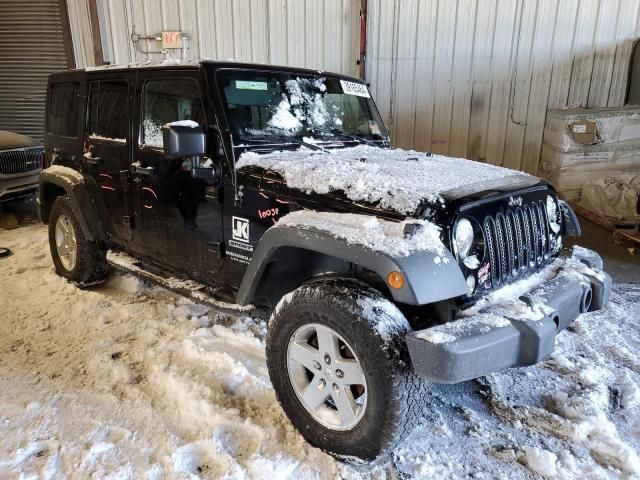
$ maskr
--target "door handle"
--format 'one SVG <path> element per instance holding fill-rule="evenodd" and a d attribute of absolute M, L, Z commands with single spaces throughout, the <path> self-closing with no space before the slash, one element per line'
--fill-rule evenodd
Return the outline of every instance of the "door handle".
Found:
<path fill-rule="evenodd" d="M 133 172 L 139 174 L 149 176 L 153 175 L 155 172 L 155 167 L 152 166 L 144 167 L 138 164 L 132 164 L 132 166 Z"/>
<path fill-rule="evenodd" d="M 86 163 L 92 165 L 96 166 L 100 164 L 102 160 L 100 157 L 93 157 L 91 153 L 90 152 L 86 153 L 85 153 L 83 157 Z"/>

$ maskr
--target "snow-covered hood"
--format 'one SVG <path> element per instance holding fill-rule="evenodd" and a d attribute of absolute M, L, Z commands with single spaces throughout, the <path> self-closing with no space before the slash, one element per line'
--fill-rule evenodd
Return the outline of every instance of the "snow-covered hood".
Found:
<path fill-rule="evenodd" d="M 407 215 L 415 213 L 422 204 L 444 204 L 446 200 L 451 200 L 493 189 L 516 189 L 540 183 L 540 179 L 514 170 L 469 160 L 400 149 L 387 149 L 364 145 L 354 147 L 322 151 L 311 150 L 304 147 L 294 151 L 279 151 L 266 154 L 247 152 L 241 155 L 236 166 L 238 170 L 251 166 L 255 166 L 275 172 L 282 176 L 288 187 L 308 193 L 325 194 L 341 191 L 351 201 L 375 204 L 384 209 Z"/>

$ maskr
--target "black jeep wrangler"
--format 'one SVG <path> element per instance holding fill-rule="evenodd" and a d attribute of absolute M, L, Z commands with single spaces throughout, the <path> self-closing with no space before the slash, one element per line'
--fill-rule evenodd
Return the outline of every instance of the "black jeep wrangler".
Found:
<path fill-rule="evenodd" d="M 48 223 L 51 252 L 56 271 L 81 287 L 103 282 L 111 263 L 221 308 L 238 312 L 262 311 L 268 314 L 267 363 L 277 397 L 291 421 L 310 443 L 339 456 L 373 459 L 392 448 L 421 419 L 427 382 L 453 383 L 472 379 L 502 368 L 531 365 L 545 358 L 553 350 L 555 336 L 583 312 L 602 308 L 610 298 L 611 282 L 598 255 L 579 246 L 561 256 L 563 236 L 581 233 L 576 216 L 547 183 L 534 176 L 468 160 L 390 148 L 390 139 L 366 85 L 361 80 L 336 74 L 291 68 L 199 60 L 179 65 L 150 64 L 69 71 L 52 75 L 49 80 L 45 142 L 46 169 L 40 175 L 39 204 L 42 221 Z"/>

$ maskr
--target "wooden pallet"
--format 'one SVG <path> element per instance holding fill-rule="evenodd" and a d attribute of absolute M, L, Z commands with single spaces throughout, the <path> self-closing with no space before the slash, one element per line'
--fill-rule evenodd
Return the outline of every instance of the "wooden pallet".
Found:
<path fill-rule="evenodd" d="M 619 235 L 626 239 L 640 244 L 640 234 L 637 230 L 633 229 L 628 229 L 616 228 L 613 232 L 614 238 Z"/>
<path fill-rule="evenodd" d="M 614 231 L 614 227 L 608 220 L 603 217 L 580 206 L 574 203 L 571 203 L 571 206 L 575 213 L 600 226 L 604 228 L 609 231 Z"/>

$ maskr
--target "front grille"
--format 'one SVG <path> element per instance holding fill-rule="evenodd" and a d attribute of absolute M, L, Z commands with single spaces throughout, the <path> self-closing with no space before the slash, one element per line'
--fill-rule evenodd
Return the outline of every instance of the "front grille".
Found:
<path fill-rule="evenodd" d="M 484 221 L 485 243 L 491 265 L 491 283 L 494 288 L 523 276 L 538 269 L 550 260 L 548 220 L 544 204 L 540 201 L 508 209 L 504 213 L 500 212 L 493 216 L 487 216 Z"/>
<path fill-rule="evenodd" d="M 0 174 L 10 174 L 23 173 L 37 170 L 41 168 L 44 152 L 43 147 L 35 147 L 33 148 L 29 148 L 9 150 L 0 152 Z"/>

